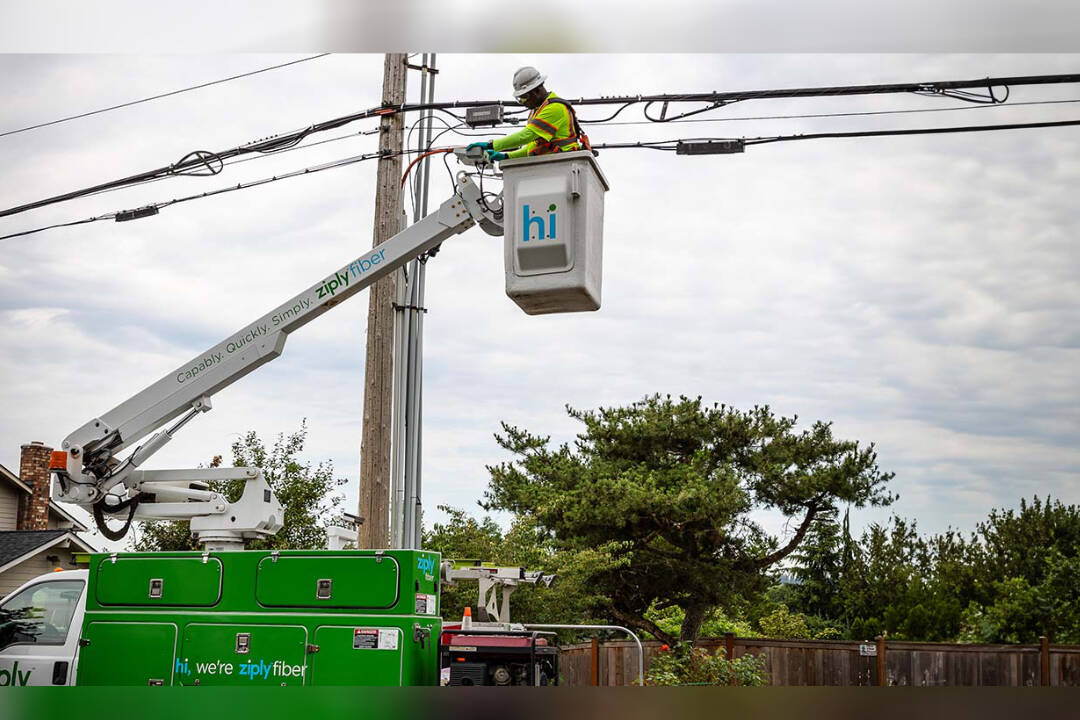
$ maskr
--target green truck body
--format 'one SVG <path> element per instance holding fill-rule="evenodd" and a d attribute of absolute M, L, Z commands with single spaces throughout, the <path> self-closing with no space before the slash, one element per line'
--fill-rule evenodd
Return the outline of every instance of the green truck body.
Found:
<path fill-rule="evenodd" d="M 438 642 L 442 624 L 439 614 L 439 554 L 419 551 L 344 550 L 340 551 L 273 551 L 91 554 L 77 672 L 78 685 L 337 685 L 407 686 L 439 684 Z"/>

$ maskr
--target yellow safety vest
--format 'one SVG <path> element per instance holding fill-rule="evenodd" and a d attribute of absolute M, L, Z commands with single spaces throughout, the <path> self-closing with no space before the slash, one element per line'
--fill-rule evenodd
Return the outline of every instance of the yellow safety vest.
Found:
<path fill-rule="evenodd" d="M 586 149 L 591 149 L 587 136 L 580 130 L 574 110 L 568 102 L 550 93 L 544 102 L 530 113 L 527 125 L 551 137 L 545 140 L 541 137 L 528 152 L 529 156 L 576 150 L 582 149 L 583 144 Z M 544 109 L 556 105 L 561 106 L 565 111 L 559 115 L 555 123 L 538 116 Z M 549 117 L 553 114 L 547 113 Z"/>

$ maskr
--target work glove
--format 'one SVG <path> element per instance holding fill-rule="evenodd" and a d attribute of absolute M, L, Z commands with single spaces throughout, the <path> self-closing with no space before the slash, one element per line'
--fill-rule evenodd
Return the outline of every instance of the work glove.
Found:
<path fill-rule="evenodd" d="M 467 151 L 470 151 L 477 147 L 481 148 L 485 150 L 490 150 L 492 147 L 492 141 L 488 141 L 480 142 L 473 142 L 467 146 Z"/>
<path fill-rule="evenodd" d="M 489 161 L 494 162 L 502 161 L 507 159 L 507 154 L 503 152 L 496 151 L 489 149 L 486 152 Z"/>

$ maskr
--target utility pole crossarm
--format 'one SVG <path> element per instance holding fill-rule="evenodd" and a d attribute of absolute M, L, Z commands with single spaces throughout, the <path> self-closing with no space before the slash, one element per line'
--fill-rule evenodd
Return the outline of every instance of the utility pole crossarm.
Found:
<path fill-rule="evenodd" d="M 478 223 L 490 234 L 501 235 L 501 227 L 481 204 L 479 190 L 472 180 L 461 174 L 454 194 L 432 213 L 341 268 L 176 369 L 152 385 L 71 433 L 61 445 L 66 453 L 66 468 L 60 471 L 63 491 L 58 499 L 90 506 L 100 500 L 104 492 L 130 474 L 136 466 L 171 439 L 172 433 L 200 411 L 210 410 L 209 397 L 281 354 L 287 335 L 411 260 Z M 183 418 L 172 428 L 157 433 L 120 465 L 115 453 L 183 414 Z"/>

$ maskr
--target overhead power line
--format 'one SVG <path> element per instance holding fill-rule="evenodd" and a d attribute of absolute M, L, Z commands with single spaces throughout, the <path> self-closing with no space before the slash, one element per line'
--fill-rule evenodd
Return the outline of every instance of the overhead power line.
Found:
<path fill-rule="evenodd" d="M 1080 74 L 1021 76 L 915 83 L 799 88 L 748 91 L 642 95 L 588 98 L 571 101 L 575 105 L 622 105 L 607 121 L 611 120 L 630 105 L 644 103 L 646 119 L 653 122 L 671 122 L 746 100 L 867 95 L 906 93 L 952 98 L 983 104 L 1001 104 L 1008 98 L 1008 87 L 1080 82 Z M 245 154 L 273 152 L 298 145 L 309 135 L 340 127 L 359 120 L 390 114 L 432 109 L 446 112 L 461 120 L 451 110 L 494 105 L 516 108 L 515 113 L 523 110 L 515 101 L 460 101 L 382 106 L 314 124 L 304 128 L 218 152 L 199 151 L 187 154 L 176 163 L 115 180 L 0 211 L 1 218 L 29 210 L 81 197 L 108 189 L 133 185 L 155 178 L 196 173 L 217 174 L 203 171 L 217 164 L 218 172 L 225 159 Z M 706 107 L 667 116 L 667 106 L 673 103 L 706 103 Z M 658 116 L 649 114 L 649 108 L 657 103 L 662 106 Z M 1003 88 L 1004 95 L 999 97 L 993 88 Z M 986 89 L 986 94 L 971 93 L 975 89 Z"/>
<path fill-rule="evenodd" d="M 331 53 L 323 53 L 315 55 L 208 82 L 140 99 L 100 109 L 74 115 L 13 130 L 0 132 L 0 137 L 8 136 L 112 111 L 195 90 L 275 70 L 321 58 Z"/>
<path fill-rule="evenodd" d="M 1041 122 L 928 128 L 812 133 L 778 136 L 767 136 L 735 139 L 729 138 L 686 138 L 667 140 L 593 144 L 594 149 L 621 149 L 638 148 L 671 151 L 676 151 L 679 143 L 696 142 L 736 142 L 748 146 L 778 142 L 835 138 L 877 137 L 979 132 L 1076 126 L 1080 126 L 1080 120 Z"/>
<path fill-rule="evenodd" d="M 1065 99 L 1010 103 L 1006 105 L 966 105 L 954 107 L 938 108 L 901 109 L 874 111 L 797 114 L 684 119 L 671 121 L 678 124 L 699 124 L 798 119 L 818 119 L 950 112 L 999 108 L 1013 108 L 1080 103 L 1080 99 Z M 327 144 L 361 137 L 379 132 L 377 128 L 353 132 L 321 140 L 301 144 L 269 154 L 261 154 L 231 159 L 222 164 L 227 167 L 253 161 L 266 159 L 290 152 L 312 148 Z M 499 128 L 513 128 L 522 121 L 516 120 L 501 123 L 480 129 L 471 128 L 463 122 L 452 125 L 440 116 L 433 116 L 435 120 L 442 122 L 445 127 L 436 135 L 436 139 L 447 132 L 464 137 L 491 137 Z M 589 126 L 644 126 L 656 124 L 651 121 L 622 121 L 604 122 L 590 122 Z M 165 180 L 169 176 L 162 176 L 144 181 L 135 185 L 105 189 L 91 194 L 96 195 L 121 190 L 138 185 Z M 417 125 L 417 121 L 410 126 L 409 138 Z"/>
<path fill-rule="evenodd" d="M 222 163 L 223 168 L 253 161 L 262 160 L 299 150 L 304 150 L 327 144 L 379 133 L 378 127 L 371 130 L 363 130 L 291 147 L 276 152 L 272 154 L 262 154 L 232 159 Z M 108 188 L 88 194 L 92 196 L 112 192 L 167 179 L 168 176 L 160 176 L 142 181 L 129 186 Z"/>
<path fill-rule="evenodd" d="M 673 123 L 686 124 L 728 123 L 732 122 L 800 119 L 818 119 L 933 113 L 979 110 L 1011 108 L 1080 103 L 1080 99 L 1065 99 L 1063 100 L 1050 100 L 992 105 L 983 104 L 958 106 L 941 108 L 916 108 L 870 111 L 789 114 L 779 115 L 745 116 L 714 118 L 681 119 L 670 121 Z M 592 126 L 644 126 L 654 124 L 654 121 L 605 121 L 586 123 Z"/>
<path fill-rule="evenodd" d="M 815 133 L 747 139 L 746 144 L 761 144 L 787 141 L 836 138 L 878 137 L 979 132 L 1076 126 L 1080 125 L 1080 120 L 1069 120 L 1065 121 L 1053 121 L 1022 123 L 934 128 L 906 129 Z"/>
<path fill-rule="evenodd" d="M 117 213 L 113 212 L 100 216 L 95 216 L 80 220 L 49 225 L 31 230 L 14 233 L 8 235 L 0 236 L 0 240 L 14 238 L 43 232 L 49 230 L 91 223 L 103 220 L 115 218 Z"/>
<path fill-rule="evenodd" d="M 251 188 L 295 177 L 313 174 L 327 170 L 350 165 L 382 157 L 390 157 L 389 153 L 372 152 L 344 158 L 280 174 L 190 195 L 150 204 L 134 210 L 126 211 L 115 211 L 77 221 L 56 224 L 21 232 L 0 236 L 1 240 L 34 234 L 51 229 L 114 219 L 121 221 L 156 214 L 160 209 L 182 203 Z M 416 150 L 406 150 L 396 154 L 405 155 Z"/>
<path fill-rule="evenodd" d="M 678 151 L 680 143 L 697 142 L 738 143 L 744 145 L 756 145 L 776 142 L 834 138 L 875 137 L 997 131 L 1074 126 L 1080 126 L 1080 120 L 930 128 L 802 134 L 782 136 L 767 136 L 734 140 L 730 138 L 684 138 L 667 140 L 593 144 L 594 149 L 647 149 L 663 151 Z M 76 221 L 51 225 L 21 232 L 0 236 L 2 240 L 38 233 L 46 230 L 112 219 L 125 220 L 157 214 L 158 210 L 173 205 L 264 185 L 286 179 L 310 174 L 390 155 L 386 153 L 375 152 L 345 158 L 277 175 L 148 205 L 134 210 L 117 211 Z M 418 151 L 404 150 L 394 155 L 407 155 Z M 440 148 L 428 152 L 448 152 L 451 148 Z"/>

